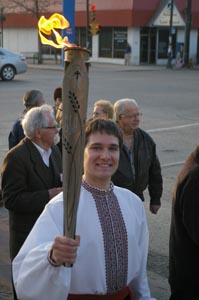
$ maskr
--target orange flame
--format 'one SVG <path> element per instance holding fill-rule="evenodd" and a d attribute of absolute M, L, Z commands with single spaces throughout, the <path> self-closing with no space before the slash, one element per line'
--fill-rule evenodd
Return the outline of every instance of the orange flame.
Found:
<path fill-rule="evenodd" d="M 65 19 L 65 17 L 57 13 L 51 15 L 49 19 L 47 19 L 43 16 L 42 15 L 38 22 L 39 33 L 42 44 L 45 44 L 50 45 L 56 48 L 61 48 L 74 46 L 68 41 L 68 37 L 66 37 L 62 38 L 62 37 L 55 29 L 55 28 L 64 29 L 69 27 L 70 25 L 67 19 Z M 51 40 L 48 40 L 43 34 L 43 33 L 46 35 L 50 35 L 53 33 L 54 33 L 56 40 L 57 43 Z"/>

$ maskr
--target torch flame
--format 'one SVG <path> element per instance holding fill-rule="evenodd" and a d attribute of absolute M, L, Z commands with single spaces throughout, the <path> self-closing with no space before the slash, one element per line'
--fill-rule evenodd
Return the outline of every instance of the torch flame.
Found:
<path fill-rule="evenodd" d="M 62 37 L 55 29 L 55 28 L 64 29 L 69 27 L 70 25 L 67 19 L 65 19 L 65 17 L 57 13 L 51 15 L 49 19 L 47 19 L 43 16 L 42 15 L 38 22 L 39 33 L 42 44 L 45 44 L 50 45 L 56 48 L 61 48 L 74 46 L 68 41 L 68 37 L 66 37 L 62 38 Z M 56 40 L 57 43 L 51 40 L 48 40 L 43 34 L 43 33 L 46 35 L 50 35 L 53 33 L 54 33 Z"/>

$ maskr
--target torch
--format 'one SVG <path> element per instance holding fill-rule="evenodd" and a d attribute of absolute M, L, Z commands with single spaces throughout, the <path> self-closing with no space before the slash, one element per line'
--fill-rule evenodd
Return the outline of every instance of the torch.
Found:
<path fill-rule="evenodd" d="M 63 188 L 64 210 L 64 235 L 75 239 L 76 222 L 78 205 L 80 193 L 83 169 L 83 155 L 85 140 L 85 126 L 87 113 L 88 91 L 88 65 L 89 51 L 86 49 L 69 43 L 67 37 L 62 38 L 61 35 L 53 28 L 61 28 L 61 29 L 69 27 L 69 23 L 61 14 L 54 14 L 47 20 L 43 15 L 40 19 L 38 23 L 40 38 L 42 43 L 51 45 L 57 48 L 64 48 L 65 54 L 64 73 L 62 91 L 63 112 L 62 117 L 62 142 L 63 176 Z M 45 35 L 51 35 L 52 31 L 55 34 L 56 42 L 47 39 Z"/>
<path fill-rule="evenodd" d="M 65 48 L 65 59 L 64 74 L 62 90 L 63 111 L 62 122 L 62 144 L 63 166 L 63 184 L 64 206 L 64 234 L 69 237 L 75 237 L 76 218 L 82 178 L 83 166 L 83 156 L 85 140 L 85 127 L 87 111 L 88 93 L 88 55 L 89 53 L 87 49 L 78 47 Z"/>

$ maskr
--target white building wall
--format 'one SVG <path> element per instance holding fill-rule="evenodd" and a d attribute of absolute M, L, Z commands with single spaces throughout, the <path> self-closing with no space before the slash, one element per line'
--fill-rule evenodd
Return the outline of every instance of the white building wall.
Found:
<path fill-rule="evenodd" d="M 140 28 L 135 28 L 132 27 L 128 28 L 128 41 L 131 46 L 132 50 L 131 57 L 131 64 L 135 65 L 139 65 L 140 61 Z"/>
<path fill-rule="evenodd" d="M 192 58 L 193 62 L 196 63 L 197 61 L 196 54 L 197 56 L 197 43 L 198 31 L 196 30 L 192 30 L 190 34 L 190 42 L 189 57 Z"/>
<path fill-rule="evenodd" d="M 38 50 L 38 33 L 37 29 L 31 28 L 26 29 L 16 28 L 13 28 L 9 29 L 4 29 L 3 36 L 3 44 L 4 48 L 17 53 L 27 53 L 31 52 L 31 53 L 39 51 Z"/>
<path fill-rule="evenodd" d="M 189 57 L 192 58 L 193 62 L 196 63 L 197 61 L 196 54 L 197 56 L 197 43 L 198 31 L 196 30 L 191 30 L 190 35 L 190 42 Z M 177 42 L 182 43 L 186 42 L 185 41 L 185 30 L 183 29 L 178 29 L 177 36 Z"/>
<path fill-rule="evenodd" d="M 98 60 L 99 52 L 99 35 L 97 34 L 98 35 L 93 35 L 92 38 L 92 59 L 93 61 L 97 61 Z"/>

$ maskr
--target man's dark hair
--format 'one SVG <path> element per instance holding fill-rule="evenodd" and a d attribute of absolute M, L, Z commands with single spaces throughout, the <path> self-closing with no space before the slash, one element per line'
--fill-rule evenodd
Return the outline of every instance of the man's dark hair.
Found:
<path fill-rule="evenodd" d="M 58 98 L 62 99 L 62 88 L 61 87 L 57 87 L 54 91 L 54 100 L 56 100 Z"/>
<path fill-rule="evenodd" d="M 119 147 L 121 148 L 123 141 L 123 139 L 121 131 L 118 125 L 113 121 L 109 119 L 95 118 L 93 119 L 89 119 L 86 124 L 85 133 L 85 145 L 87 144 L 89 136 L 94 133 L 98 132 L 103 133 L 107 133 L 105 134 L 116 136 L 114 137 L 118 138 L 119 143 Z"/>

